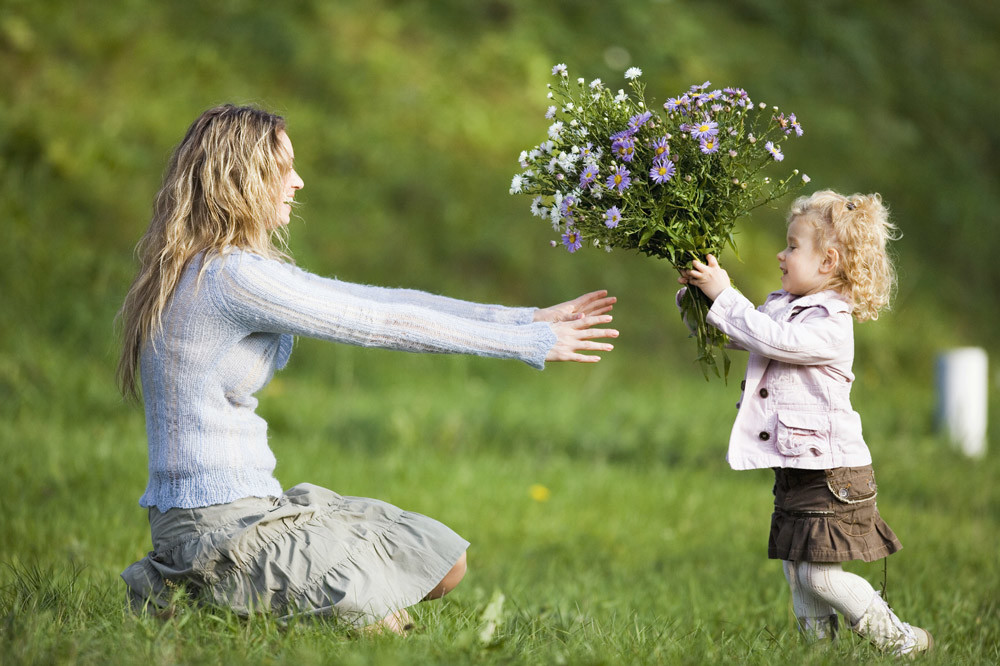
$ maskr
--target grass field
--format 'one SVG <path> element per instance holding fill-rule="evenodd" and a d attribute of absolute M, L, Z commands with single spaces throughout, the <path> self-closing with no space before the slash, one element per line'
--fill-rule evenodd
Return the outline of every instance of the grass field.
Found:
<path fill-rule="evenodd" d="M 800 643 L 779 564 L 765 558 L 772 485 L 768 471 L 733 473 L 723 460 L 743 359 L 736 359 L 729 386 L 700 378 L 671 302 L 676 275 L 667 266 L 619 253 L 554 251 L 548 225 L 530 217 L 528 199 L 507 194 L 518 153 L 544 137 L 544 92 L 554 63 L 619 87 L 626 65 L 640 65 L 656 102 L 707 79 L 796 112 L 808 130 L 782 164 L 812 176 L 811 187 L 882 193 L 904 235 L 897 248 L 900 280 L 893 313 L 857 328 L 856 399 L 875 460 L 882 512 L 906 547 L 888 561 L 888 598 L 904 618 L 930 628 L 938 643 L 931 664 L 1000 663 L 1000 428 L 991 422 L 992 451 L 980 462 L 960 457 L 934 434 L 933 355 L 942 347 L 977 345 L 997 356 L 997 237 L 999 125 L 992 123 L 1000 79 L 1000 4 L 995 2 L 799 3 L 782 0 L 667 2 L 309 0 L 287 3 L 10 0 L 0 16 L 0 221 L 0 470 L 0 664 L 206 663 L 831 664 L 890 661 L 848 634 L 829 650 Z M 305 187 L 291 243 L 299 264 L 320 274 L 492 302 L 547 304 L 604 286 L 617 294 L 618 349 L 596 367 L 552 366 L 540 374 L 516 363 L 393 354 L 301 341 L 292 361 L 261 397 L 283 485 L 309 481 L 348 494 L 376 497 L 431 515 L 471 540 L 469 574 L 453 595 L 414 610 L 419 629 L 407 638 L 355 636 L 328 620 L 288 624 L 181 606 L 169 622 L 127 614 L 119 572 L 150 548 L 147 519 L 136 503 L 147 481 L 142 408 L 123 405 L 113 388 L 114 345 L 111 323 L 135 270 L 131 252 L 142 232 L 170 149 L 198 112 L 224 101 L 256 103 L 286 115 Z M 782 247 L 785 202 L 739 223 L 741 261 L 724 260 L 739 287 L 757 302 L 778 283 L 774 253 Z M 879 564 L 850 566 L 881 588 L 884 570 Z M 993 371 L 990 413 L 999 414 L 1000 373 Z"/>
<path fill-rule="evenodd" d="M 358 637 L 332 621 L 302 620 L 285 626 L 263 617 L 244 620 L 220 610 L 179 606 L 173 620 L 137 619 L 126 612 L 119 572 L 149 549 L 148 527 L 136 500 L 146 482 L 142 410 L 120 404 L 101 365 L 79 364 L 46 379 L 45 368 L 8 404 L 0 430 L 7 490 L 0 498 L 0 663 L 545 663 L 810 664 L 891 661 L 846 632 L 837 645 L 820 649 L 804 646 L 797 635 L 779 563 L 765 559 L 771 480 L 769 471 L 732 472 L 722 459 L 737 387 L 703 380 L 693 372 L 634 371 L 639 359 L 612 356 L 596 367 L 552 366 L 540 374 L 512 363 L 374 352 L 303 341 L 291 368 L 267 388 L 262 405 L 285 486 L 307 480 L 347 494 L 377 497 L 441 519 L 471 541 L 468 577 L 450 597 L 414 609 L 418 629 L 410 637 Z M 880 478 L 880 509 L 906 546 L 888 561 L 888 599 L 904 618 L 933 630 L 938 650 L 926 663 L 995 663 L 1000 658 L 998 617 L 1000 496 L 996 455 L 976 463 L 951 451 L 930 431 L 929 390 L 909 387 L 867 393 L 860 383 L 856 397 Z M 878 564 L 848 566 L 881 588 L 884 568 Z"/>

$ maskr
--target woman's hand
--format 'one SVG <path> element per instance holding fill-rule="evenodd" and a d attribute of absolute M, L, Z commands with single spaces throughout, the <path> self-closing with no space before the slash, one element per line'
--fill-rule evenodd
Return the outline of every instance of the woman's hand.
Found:
<path fill-rule="evenodd" d="M 534 321 L 559 322 L 577 320 L 590 316 L 602 315 L 610 311 L 616 301 L 616 297 L 607 297 L 607 290 L 599 290 L 582 295 L 573 300 L 546 308 L 537 309 L 534 315 Z"/>
<path fill-rule="evenodd" d="M 682 272 L 677 281 L 682 284 L 697 286 L 712 302 L 726 289 L 732 285 L 727 272 L 719 265 L 715 256 L 710 254 L 706 256 L 707 263 L 703 263 L 697 259 L 693 261 L 693 268 Z"/>
<path fill-rule="evenodd" d="M 596 338 L 618 338 L 619 332 L 614 329 L 596 329 L 591 327 L 596 325 L 609 323 L 613 318 L 609 315 L 575 316 L 565 321 L 559 321 L 550 324 L 557 337 L 557 341 L 546 356 L 546 361 L 599 362 L 600 356 L 583 354 L 579 351 L 611 351 L 614 345 L 591 341 Z"/>

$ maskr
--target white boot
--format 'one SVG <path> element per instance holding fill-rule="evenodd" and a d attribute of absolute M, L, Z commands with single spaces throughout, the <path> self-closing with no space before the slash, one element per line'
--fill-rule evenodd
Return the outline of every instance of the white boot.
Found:
<path fill-rule="evenodd" d="M 933 645 L 932 635 L 924 629 L 907 624 L 899 619 L 877 592 L 865 614 L 851 628 L 856 632 L 872 641 L 875 645 L 898 656 L 911 655 L 930 650 Z"/>

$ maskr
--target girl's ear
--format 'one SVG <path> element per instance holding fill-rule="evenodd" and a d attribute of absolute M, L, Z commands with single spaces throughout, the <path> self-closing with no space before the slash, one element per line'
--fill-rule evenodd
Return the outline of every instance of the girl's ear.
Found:
<path fill-rule="evenodd" d="M 820 273 L 831 273 L 835 272 L 839 264 L 839 253 L 837 249 L 833 248 L 829 248 L 823 258 L 820 268 Z"/>

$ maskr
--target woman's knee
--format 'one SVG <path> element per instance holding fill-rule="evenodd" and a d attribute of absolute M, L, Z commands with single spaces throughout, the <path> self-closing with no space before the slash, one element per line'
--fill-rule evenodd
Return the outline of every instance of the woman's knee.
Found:
<path fill-rule="evenodd" d="M 467 556 L 464 551 L 451 569 L 440 582 L 425 598 L 428 599 L 434 599 L 442 597 L 448 593 L 460 583 L 467 571 Z"/>

